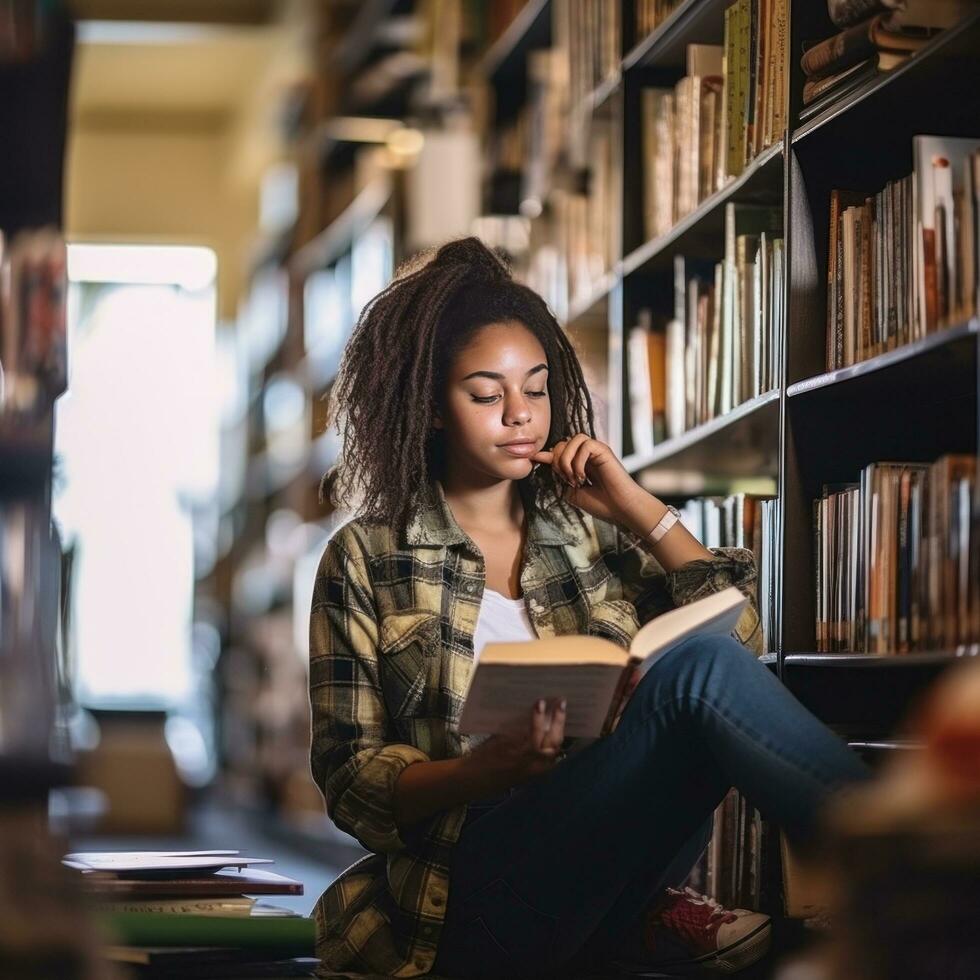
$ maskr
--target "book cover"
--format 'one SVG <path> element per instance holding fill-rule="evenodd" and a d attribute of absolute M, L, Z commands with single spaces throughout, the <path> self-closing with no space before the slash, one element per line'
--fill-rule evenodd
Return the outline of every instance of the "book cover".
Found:
<path fill-rule="evenodd" d="M 749 600 L 736 587 L 728 587 L 720 592 L 669 611 L 651 620 L 638 631 L 627 652 L 608 639 L 592 636 L 570 635 L 518 643 L 488 643 L 471 675 L 459 723 L 460 734 L 504 733 L 527 728 L 531 707 L 540 698 L 564 698 L 568 701 L 565 731 L 568 736 L 598 737 L 613 730 L 618 719 L 622 696 L 635 666 L 644 674 L 659 657 L 693 634 L 730 635 Z"/>

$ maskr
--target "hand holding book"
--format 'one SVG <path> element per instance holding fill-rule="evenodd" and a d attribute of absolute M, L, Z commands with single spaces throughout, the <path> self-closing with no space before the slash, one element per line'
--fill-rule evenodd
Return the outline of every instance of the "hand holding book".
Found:
<path fill-rule="evenodd" d="M 488 643 L 471 677 L 459 724 L 460 733 L 508 734 L 520 729 L 526 717 L 527 705 L 540 698 L 567 699 L 567 708 L 562 735 L 596 737 L 612 733 L 624 709 L 626 699 L 658 657 L 695 634 L 730 635 L 749 599 L 735 586 L 657 616 L 638 631 L 627 652 L 611 641 L 595 636 L 570 635 L 519 643 Z M 546 744 L 561 744 L 552 736 Z"/>
<path fill-rule="evenodd" d="M 478 769 L 485 784 L 499 791 L 521 784 L 550 770 L 559 756 L 561 744 L 564 738 L 566 709 L 564 700 L 540 698 L 531 709 L 529 721 L 493 735 L 481 743 L 465 757 L 470 765 Z"/>

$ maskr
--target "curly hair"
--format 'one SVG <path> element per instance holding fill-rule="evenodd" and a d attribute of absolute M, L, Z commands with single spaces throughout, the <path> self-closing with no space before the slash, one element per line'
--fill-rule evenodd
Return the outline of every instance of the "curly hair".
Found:
<path fill-rule="evenodd" d="M 549 366 L 548 392 L 552 411 L 548 447 L 580 431 L 595 437 L 593 405 L 575 349 L 543 299 L 533 290 L 514 280 L 506 263 L 476 237 L 466 237 L 419 254 L 400 267 L 391 283 L 364 306 L 344 352 L 338 376 L 329 394 L 327 424 L 334 423 L 342 437 L 340 461 L 321 483 L 321 501 L 328 493 L 335 504 L 351 507 L 364 519 L 403 528 L 417 509 L 435 500 L 433 481 L 442 477 L 445 458 L 444 432 L 432 426 L 433 413 L 442 406 L 446 381 L 454 359 L 480 329 L 495 322 L 518 321 L 533 333 L 543 347 Z M 531 507 L 544 506 L 545 500 L 572 515 L 578 513 L 564 499 L 566 485 L 556 481 L 550 467 L 537 466 L 528 478 L 533 492 L 528 495 Z"/>

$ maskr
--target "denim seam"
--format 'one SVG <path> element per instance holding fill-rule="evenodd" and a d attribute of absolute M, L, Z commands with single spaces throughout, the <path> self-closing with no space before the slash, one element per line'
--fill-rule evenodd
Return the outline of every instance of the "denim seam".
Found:
<path fill-rule="evenodd" d="M 795 769 L 825 790 L 831 787 L 816 770 L 804 763 L 799 763 L 785 755 L 767 738 L 761 734 L 735 723 L 730 716 L 699 695 L 675 695 L 657 704 L 648 712 L 641 716 L 642 722 L 648 722 L 665 707 L 682 703 L 686 699 L 697 701 L 725 723 L 727 729 L 751 744 L 754 736 L 758 744 L 784 764 Z"/>

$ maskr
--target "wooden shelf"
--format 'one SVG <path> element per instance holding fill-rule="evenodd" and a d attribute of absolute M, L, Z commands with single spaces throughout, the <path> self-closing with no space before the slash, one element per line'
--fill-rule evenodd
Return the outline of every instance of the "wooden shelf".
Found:
<path fill-rule="evenodd" d="M 896 654 L 840 653 L 792 653 L 783 655 L 783 663 L 785 667 L 808 667 L 833 668 L 901 669 L 906 667 L 943 666 L 957 661 L 970 659 L 980 655 L 980 651 L 974 649 L 960 653 L 939 651 Z"/>
<path fill-rule="evenodd" d="M 584 99 L 578 105 L 575 110 L 581 117 L 587 117 L 598 111 L 611 97 L 619 88 L 623 80 L 622 72 L 617 70 L 614 74 L 603 81 Z"/>
<path fill-rule="evenodd" d="M 929 121 L 943 123 L 936 117 L 950 110 L 976 122 L 976 87 L 980 81 L 980 66 L 976 54 L 980 47 L 980 10 L 966 18 L 959 24 L 941 33 L 901 66 L 875 76 L 795 129 L 792 135 L 793 145 L 812 138 L 814 134 L 845 123 L 851 131 L 872 134 L 884 125 L 923 127 L 922 132 L 932 132 Z M 950 71 L 950 65 L 954 62 L 966 71 Z M 902 107 L 897 115 L 888 110 L 891 106 Z"/>
<path fill-rule="evenodd" d="M 779 405 L 780 391 L 773 390 L 743 403 L 731 411 L 661 444 L 648 454 L 632 454 L 622 461 L 628 472 L 635 475 L 654 469 L 678 472 L 679 485 L 684 483 L 683 474 L 695 472 L 715 477 L 752 479 L 762 476 L 775 478 L 777 471 Z"/>
<path fill-rule="evenodd" d="M 924 748 L 923 742 L 908 739 L 880 739 L 882 740 L 848 741 L 848 745 L 857 751 L 872 752 L 918 751 Z"/>
<path fill-rule="evenodd" d="M 783 184 L 782 145 L 778 143 L 764 151 L 749 164 L 740 176 L 706 199 L 693 211 L 678 222 L 667 234 L 648 241 L 625 256 L 619 267 L 622 276 L 672 270 L 673 256 L 679 254 L 696 258 L 720 258 L 724 250 L 724 206 L 730 201 L 779 204 Z"/>
<path fill-rule="evenodd" d="M 686 66 L 686 47 L 691 43 L 722 44 L 724 37 L 724 10 L 731 5 L 732 0 L 686 0 L 654 31 L 635 46 L 623 60 L 623 71 L 641 68 L 671 68 L 683 71 Z"/>
<path fill-rule="evenodd" d="M 382 213 L 392 194 L 392 182 L 388 179 L 381 177 L 367 184 L 341 214 L 314 238 L 297 250 L 290 261 L 291 268 L 298 275 L 306 275 L 313 271 L 327 266 L 349 247 L 354 238 Z"/>
<path fill-rule="evenodd" d="M 817 390 L 863 378 L 879 372 L 897 372 L 901 369 L 934 375 L 937 360 L 948 361 L 950 357 L 958 359 L 965 354 L 974 361 L 977 335 L 980 331 L 980 320 L 974 318 L 964 323 L 943 329 L 926 337 L 855 364 L 806 379 L 787 386 L 787 397 L 792 398 L 802 396 Z"/>
<path fill-rule="evenodd" d="M 526 0 L 524 6 L 501 36 L 495 41 L 479 63 L 478 73 L 494 85 L 512 81 L 518 76 L 523 83 L 522 69 L 530 50 L 548 46 L 551 38 L 551 9 L 550 0 Z"/>
<path fill-rule="evenodd" d="M 609 295 L 620 281 L 617 273 L 613 271 L 605 275 L 594 284 L 592 290 L 587 294 L 577 296 L 569 306 L 568 314 L 565 320 L 565 325 L 570 326 L 587 314 L 600 303 L 608 299 Z"/>

